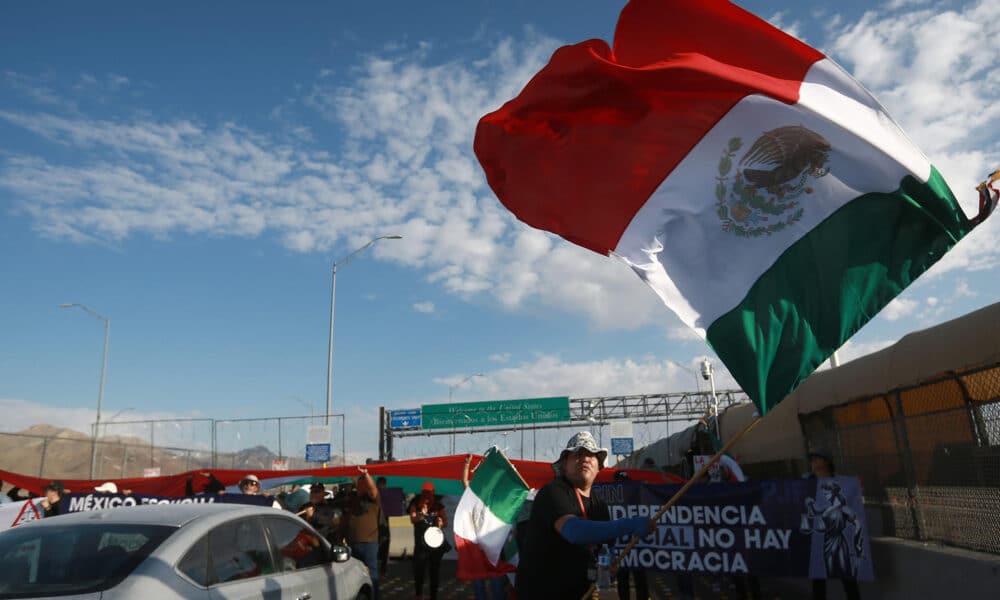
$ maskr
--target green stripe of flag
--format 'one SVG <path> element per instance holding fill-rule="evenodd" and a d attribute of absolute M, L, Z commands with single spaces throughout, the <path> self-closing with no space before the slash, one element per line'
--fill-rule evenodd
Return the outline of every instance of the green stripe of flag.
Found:
<path fill-rule="evenodd" d="M 894 193 L 865 193 L 842 207 L 786 250 L 755 283 L 741 303 L 709 326 L 706 338 L 746 392 L 757 399 L 761 415 L 779 402 L 865 323 L 948 251 L 972 228 L 944 180 L 934 168 L 926 184 L 908 175 Z"/>
<path fill-rule="evenodd" d="M 476 471 L 469 484 L 471 490 L 496 517 L 505 523 L 512 524 L 516 518 L 521 506 L 528 494 L 529 490 L 513 466 L 498 449 L 493 448 L 486 453 L 482 462 Z"/>

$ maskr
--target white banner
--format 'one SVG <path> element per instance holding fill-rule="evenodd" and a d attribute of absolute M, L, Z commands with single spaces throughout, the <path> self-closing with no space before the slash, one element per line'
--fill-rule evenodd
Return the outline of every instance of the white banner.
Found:
<path fill-rule="evenodd" d="M 39 499 L 30 499 L 22 501 L 0 504 L 0 531 L 28 522 L 40 519 L 43 515 L 43 510 L 39 503 Z"/>

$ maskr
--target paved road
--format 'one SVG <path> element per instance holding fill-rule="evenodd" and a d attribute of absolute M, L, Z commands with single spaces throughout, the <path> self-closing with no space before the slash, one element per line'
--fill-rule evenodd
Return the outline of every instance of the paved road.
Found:
<path fill-rule="evenodd" d="M 411 561 L 399 559 L 390 561 L 388 572 L 382 580 L 382 600 L 411 600 L 416 597 L 413 582 Z M 465 600 L 474 598 L 472 586 L 455 578 L 456 561 L 446 560 L 442 562 L 441 583 L 438 596 L 439 600 Z M 718 578 L 700 577 L 695 579 L 694 598 L 706 599 L 736 600 L 742 597 L 730 581 L 724 581 Z M 676 578 L 668 574 L 658 574 L 650 572 L 650 591 L 652 599 L 680 599 L 686 597 L 679 594 Z M 796 598 L 800 596 L 791 591 L 788 586 L 776 581 L 770 582 L 764 581 L 762 599 L 771 600 Z M 600 595 L 601 600 L 618 599 L 617 592 L 607 592 Z M 841 597 L 838 585 L 831 585 L 831 600 Z M 425 581 L 424 597 L 429 599 L 426 579 Z"/>

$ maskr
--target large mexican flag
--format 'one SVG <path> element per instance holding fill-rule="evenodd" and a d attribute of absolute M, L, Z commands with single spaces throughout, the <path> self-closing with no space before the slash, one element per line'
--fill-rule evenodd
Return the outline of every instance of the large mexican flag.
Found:
<path fill-rule="evenodd" d="M 622 10 L 612 49 L 599 39 L 561 48 L 515 99 L 479 121 L 474 148 L 495 194 L 519 219 L 594 251 L 621 257 L 685 323 L 703 335 L 762 413 L 782 399 L 872 317 L 973 228 L 941 176 L 864 87 L 826 56 L 729 2 L 718 0 L 633 0 Z"/>
<path fill-rule="evenodd" d="M 463 494 L 455 511 L 453 528 L 458 556 L 457 577 L 463 580 L 470 580 L 492 577 L 514 571 L 517 564 L 502 558 L 502 553 L 519 512 L 529 492 L 529 488 L 513 466 L 498 449 L 492 448 L 487 452 Z"/>

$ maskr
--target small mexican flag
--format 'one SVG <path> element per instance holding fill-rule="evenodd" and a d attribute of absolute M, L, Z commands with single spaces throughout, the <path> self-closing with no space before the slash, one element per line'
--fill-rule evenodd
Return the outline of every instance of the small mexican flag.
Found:
<path fill-rule="evenodd" d="M 621 13 L 612 46 L 595 39 L 560 48 L 517 97 L 479 121 L 474 150 L 499 201 L 524 222 L 596 252 L 619 257 L 687 324 L 705 338 L 763 414 L 779 402 L 882 308 L 981 222 L 967 218 L 941 175 L 871 95 L 830 58 L 726 0 L 631 0 Z"/>
<path fill-rule="evenodd" d="M 516 518 L 529 492 L 529 488 L 513 466 L 495 446 L 487 452 L 462 496 L 455 513 L 454 526 L 455 545 L 458 555 L 457 578 L 466 581 L 497 576 L 516 570 L 515 564 L 505 561 L 501 556 Z"/>

